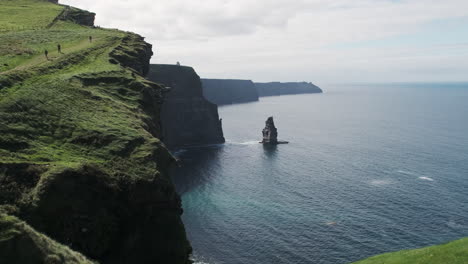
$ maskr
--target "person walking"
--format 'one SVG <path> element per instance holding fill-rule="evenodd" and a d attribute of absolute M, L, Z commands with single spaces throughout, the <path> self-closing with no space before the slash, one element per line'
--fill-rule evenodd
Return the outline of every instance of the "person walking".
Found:
<path fill-rule="evenodd" d="M 92 43 L 93 37 L 91 36 L 89 36 L 89 42 Z"/>
<path fill-rule="evenodd" d="M 57 45 L 58 53 L 62 54 L 61 47 L 61 45 L 59 44 Z"/>
<path fill-rule="evenodd" d="M 45 50 L 44 53 L 47 60 L 49 60 L 48 55 L 48 50 Z"/>

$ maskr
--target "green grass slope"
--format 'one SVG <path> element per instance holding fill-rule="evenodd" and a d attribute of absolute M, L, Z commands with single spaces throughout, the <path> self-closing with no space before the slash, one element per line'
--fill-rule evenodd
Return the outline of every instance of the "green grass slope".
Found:
<path fill-rule="evenodd" d="M 114 30 L 96 29 L 77 25 L 70 22 L 61 21 L 49 29 L 14 31 L 0 34 L 0 59 L 4 67 L 0 72 L 0 116 L 2 121 L 0 140 L 2 162 L 33 162 L 76 167 L 83 162 L 108 163 L 114 159 L 119 159 L 119 165 L 123 162 L 116 153 L 131 152 L 131 156 L 141 158 L 151 155 L 151 149 L 160 143 L 148 130 L 144 120 L 149 118 L 141 108 L 141 90 L 146 88 L 159 93 L 159 87 L 146 81 L 131 69 L 122 66 L 110 55 L 125 49 L 131 49 L 140 41 L 139 36 Z M 21 1 L 30 19 L 28 23 L 34 23 L 35 16 L 28 12 L 38 6 L 49 6 L 56 10 L 56 5 L 46 2 L 31 1 L 31 6 L 25 5 L 28 1 Z M 0 10 L 5 6 L 10 7 L 15 1 L 1 1 Z M 49 60 L 43 54 L 45 49 L 50 50 Z M 56 47 L 60 42 L 63 54 L 59 54 Z M 143 142 L 133 144 L 131 151 L 127 145 L 132 142 Z M 93 36 L 93 42 L 89 43 L 88 36 Z M 43 17 L 39 16 L 37 21 L 42 21 Z M 15 13 L 15 17 L 22 15 Z"/>
<path fill-rule="evenodd" d="M 468 263 L 468 238 L 467 238 L 441 245 L 433 246 L 419 249 L 398 251 L 398 252 L 384 254 L 376 256 L 354 263 L 355 264 L 464 264 Z"/>
<path fill-rule="evenodd" d="M 152 53 L 150 45 L 144 42 L 143 38 L 133 33 L 83 26 L 74 22 L 90 20 L 90 13 L 39 0 L 0 0 L 0 207 L 25 221 L 39 231 L 93 259 L 106 263 L 186 263 L 191 250 L 180 218 L 181 210 L 180 198 L 175 191 L 167 172 L 174 160 L 159 139 L 159 112 L 163 90 L 160 86 L 144 79 Z M 62 54 L 57 51 L 57 44 L 62 45 Z M 43 53 L 46 49 L 50 52 L 47 59 Z M 93 37 L 92 43 L 87 39 Z"/>
<path fill-rule="evenodd" d="M 26 263 L 30 264 L 41 263 L 45 263 L 49 264 L 56 263 L 83 264 L 90 264 L 95 263 L 88 260 L 82 255 L 69 249 L 68 247 L 64 246 L 41 234 L 36 231 L 28 225 L 15 217 L 0 214 L 0 249 L 1 263 Z"/>
<path fill-rule="evenodd" d="M 37 29 L 44 28 L 50 24 L 64 9 L 64 7 L 59 5 L 55 5 L 44 0 L 0 0 L 1 7 L 0 10 L 0 32 L 4 32 L 11 31 L 15 32 L 25 30 Z"/>

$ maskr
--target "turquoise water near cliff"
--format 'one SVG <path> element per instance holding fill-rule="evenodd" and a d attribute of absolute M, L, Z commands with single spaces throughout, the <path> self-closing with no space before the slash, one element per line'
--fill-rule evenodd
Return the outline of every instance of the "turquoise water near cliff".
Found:
<path fill-rule="evenodd" d="M 391 84 L 385 85 L 324 86 L 325 94 L 300 95 L 262 98 L 260 102 L 219 107 L 227 144 L 187 149 L 175 152 L 182 164 L 173 177 L 182 196 L 184 211 L 183 219 L 194 250 L 194 256 L 198 263 L 220 264 L 315 263 L 320 264 L 347 263 L 380 253 L 441 243 L 468 236 L 468 84 Z M 266 117 L 274 116 L 280 139 L 288 140 L 291 144 L 268 148 L 258 143 Z"/>

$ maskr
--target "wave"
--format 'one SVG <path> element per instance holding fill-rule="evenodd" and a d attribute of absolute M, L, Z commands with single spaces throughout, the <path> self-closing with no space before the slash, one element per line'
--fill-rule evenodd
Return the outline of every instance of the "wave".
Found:
<path fill-rule="evenodd" d="M 414 176 L 416 176 L 416 174 L 412 172 L 401 170 L 396 171 L 401 174 L 409 175 Z"/>
<path fill-rule="evenodd" d="M 227 144 L 234 145 L 257 145 L 259 144 L 259 140 L 254 140 L 252 141 L 240 142 L 226 141 Z"/>
<path fill-rule="evenodd" d="M 434 179 L 426 176 L 411 172 L 402 170 L 398 170 L 397 172 L 401 174 L 412 176 L 418 177 L 418 179 L 428 181 L 434 181 Z"/>
<path fill-rule="evenodd" d="M 429 177 L 421 176 L 423 177 L 419 177 L 419 179 L 429 181 L 433 181 L 435 180 Z"/>
<path fill-rule="evenodd" d="M 259 144 L 259 141 L 257 140 L 255 141 L 249 141 L 241 143 L 239 144 L 242 145 L 254 145 Z"/>
<path fill-rule="evenodd" d="M 390 180 L 376 180 L 378 179 L 370 181 L 370 184 L 375 186 L 379 186 L 388 185 L 394 183 Z"/>
<path fill-rule="evenodd" d="M 193 262 L 193 264 L 216 264 L 216 263 L 212 261 L 208 262 L 207 261 L 204 257 L 199 256 L 197 257 L 198 256 L 193 256 L 192 260 Z"/>
<path fill-rule="evenodd" d="M 177 150 L 172 152 L 172 155 L 176 157 L 178 157 L 182 154 L 188 151 L 187 149 L 179 149 Z"/>

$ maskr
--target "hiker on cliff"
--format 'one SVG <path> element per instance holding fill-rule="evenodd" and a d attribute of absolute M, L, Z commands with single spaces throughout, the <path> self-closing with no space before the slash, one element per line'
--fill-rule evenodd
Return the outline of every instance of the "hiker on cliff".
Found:
<path fill-rule="evenodd" d="M 49 60 L 48 55 L 48 50 L 45 50 L 44 53 L 47 60 Z"/>
<path fill-rule="evenodd" d="M 61 45 L 59 44 L 57 45 L 58 53 L 62 54 L 61 47 Z"/>
<path fill-rule="evenodd" d="M 92 43 L 93 37 L 91 36 L 89 36 L 89 42 Z"/>

